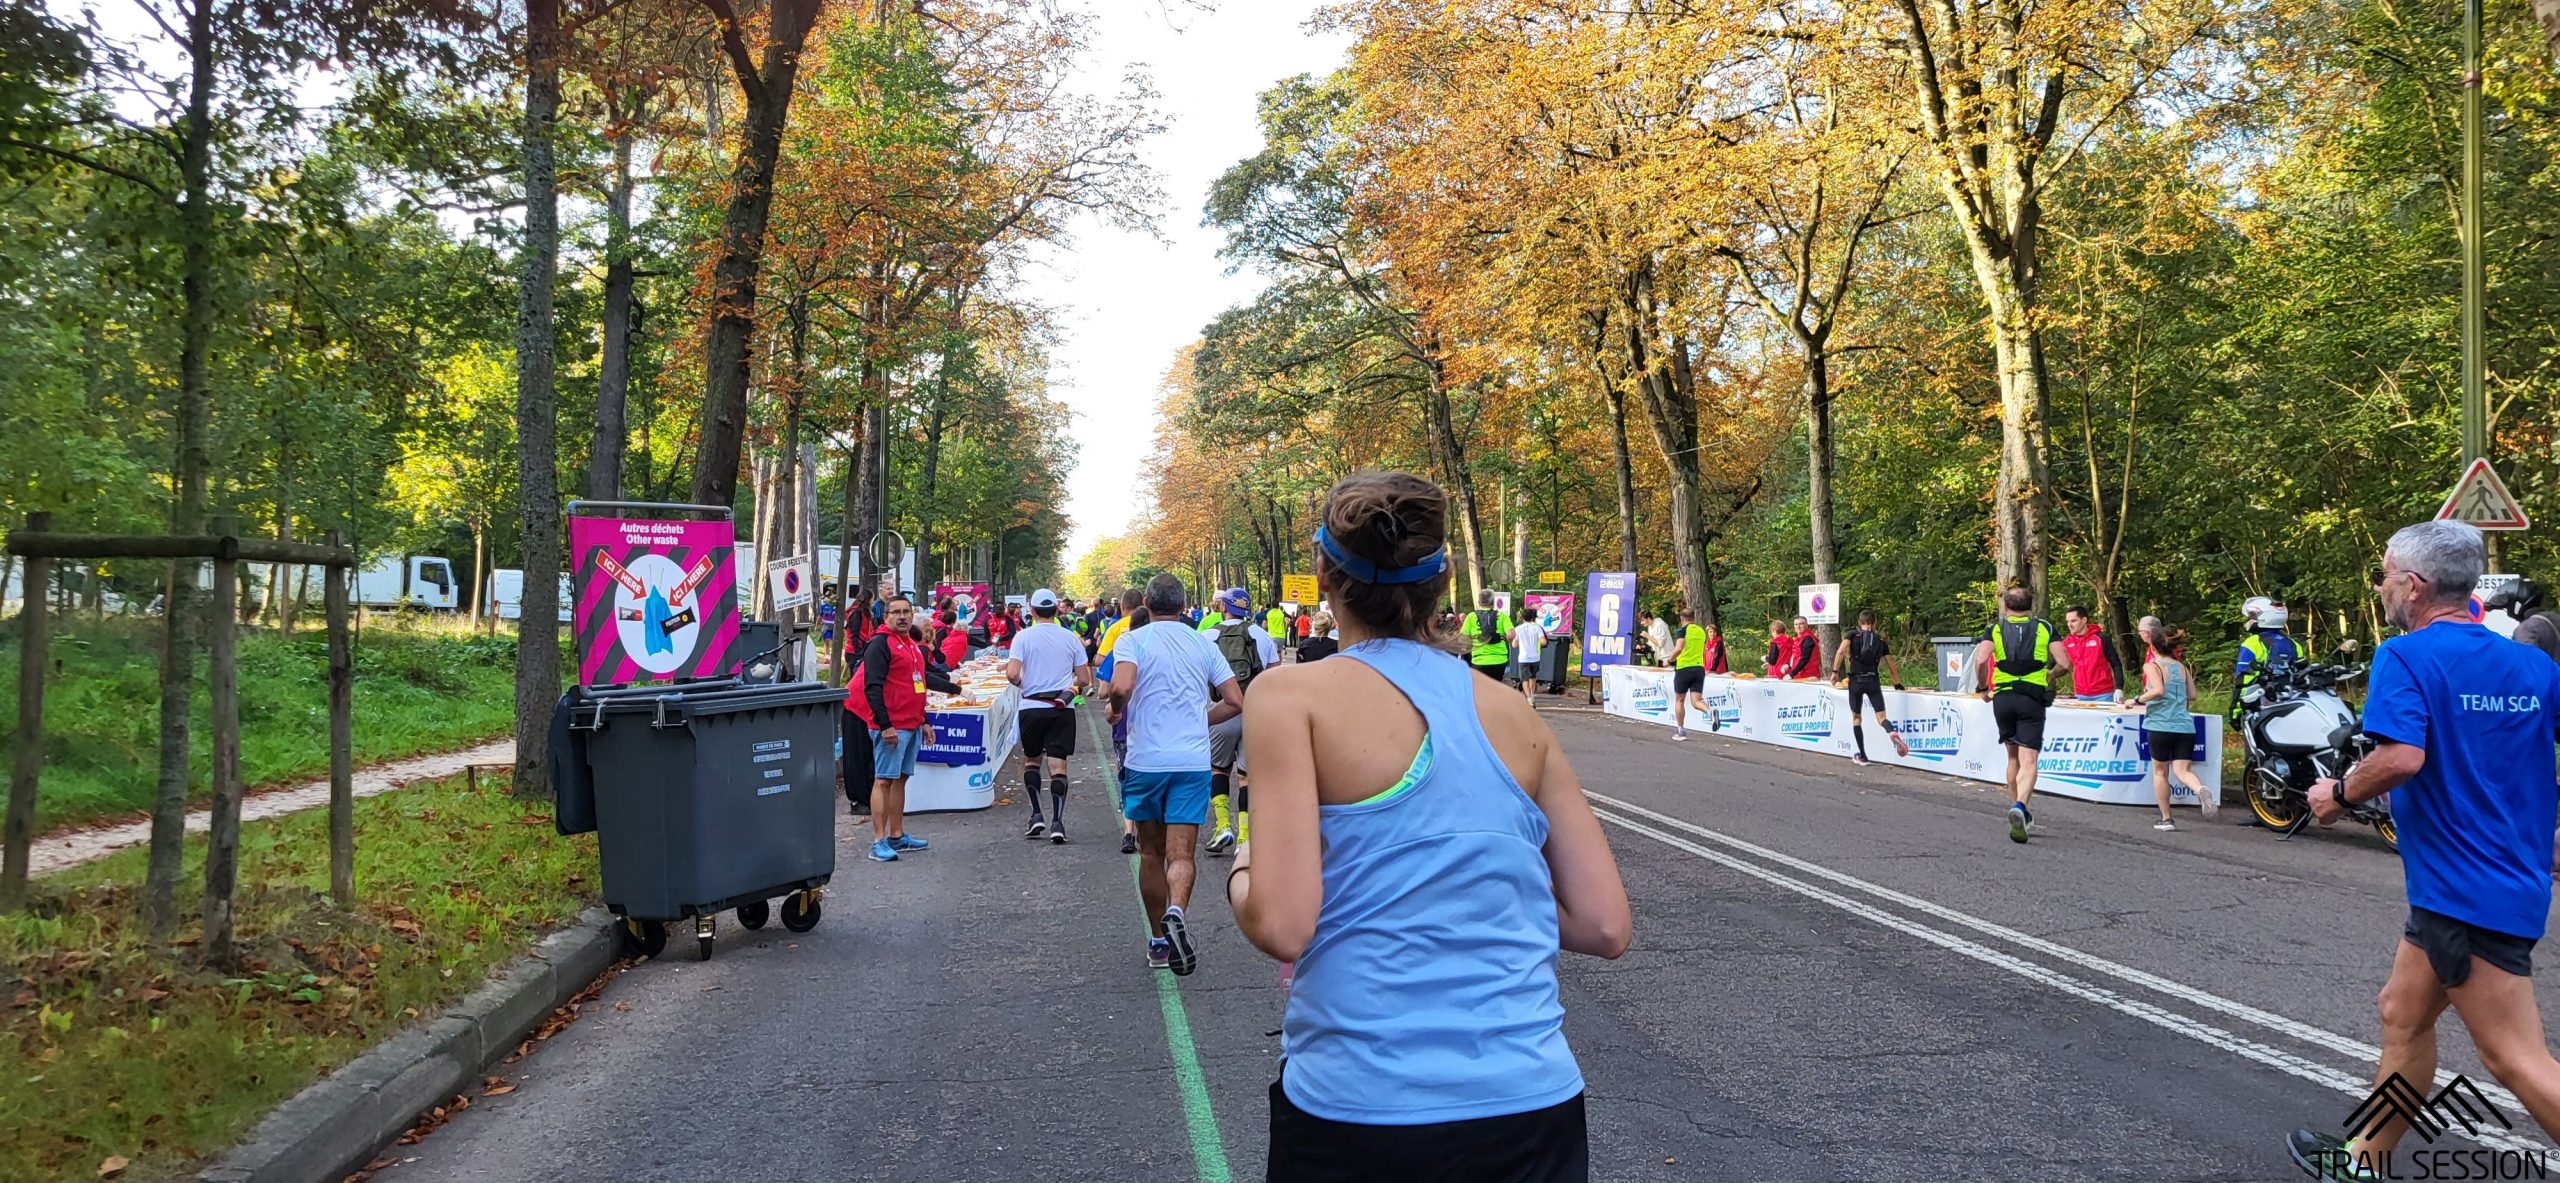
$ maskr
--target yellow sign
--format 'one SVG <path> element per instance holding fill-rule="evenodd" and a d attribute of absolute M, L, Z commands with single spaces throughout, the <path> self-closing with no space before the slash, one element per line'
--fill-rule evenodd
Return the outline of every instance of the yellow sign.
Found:
<path fill-rule="evenodd" d="M 1310 606 L 1318 600 L 1317 580 L 1311 575 L 1290 574 L 1282 577 L 1282 600 Z"/>
<path fill-rule="evenodd" d="M 1542 585 L 1561 586 L 1567 582 L 1567 572 L 1559 569 L 1539 572 L 1539 580 Z"/>

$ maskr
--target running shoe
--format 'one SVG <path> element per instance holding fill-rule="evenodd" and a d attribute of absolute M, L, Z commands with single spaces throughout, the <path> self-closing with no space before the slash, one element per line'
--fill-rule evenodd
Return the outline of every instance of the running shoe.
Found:
<path fill-rule="evenodd" d="M 1125 855 L 1135 855 L 1138 851 L 1138 845 L 1134 833 L 1124 833 L 1120 851 Z"/>
<path fill-rule="evenodd" d="M 902 834 L 889 839 L 898 851 L 922 851 L 930 848 L 930 844 L 925 840 L 909 835 Z"/>
<path fill-rule="evenodd" d="M 2306 1129 L 2296 1131 L 2287 1138 L 2287 1150 L 2294 1163 L 2313 1179 L 2335 1183 L 2364 1183 L 2385 1177 L 2356 1161 L 2344 1142 L 2335 1136 Z"/>
<path fill-rule="evenodd" d="M 1676 741 L 1684 741 L 1688 738 L 1687 733 L 1684 728 L 1675 728 L 1675 732 L 1673 738 Z"/>
<path fill-rule="evenodd" d="M 2165 819 L 2153 824 L 2152 828 L 2158 831 L 2168 832 L 2178 830 L 2173 821 Z"/>
<path fill-rule="evenodd" d="M 1180 910 L 1168 908 L 1161 921 L 1171 948 L 1170 970 L 1178 976 L 1187 976 L 1196 970 L 1196 951 L 1188 935 L 1183 915 Z"/>
<path fill-rule="evenodd" d="M 1709 723 L 1711 732 L 1721 732 L 1721 719 L 1720 712 L 1712 710 L 1709 713 Z"/>
<path fill-rule="evenodd" d="M 1048 831 L 1048 825 L 1040 816 L 1034 815 L 1024 835 L 1025 839 L 1038 839 L 1046 835 Z"/>
<path fill-rule="evenodd" d="M 2027 842 L 2028 816 L 2024 806 L 2013 803 L 2008 812 L 2008 830 L 2010 839 L 2016 843 L 2023 844 Z"/>
<path fill-rule="evenodd" d="M 1062 823 L 1050 831 L 1049 838 L 1053 845 L 1066 845 L 1069 840 Z"/>
<path fill-rule="evenodd" d="M 1148 945 L 1148 965 L 1154 969 L 1168 969 L 1171 963 L 1172 951 L 1172 944 L 1164 938 L 1150 938 Z"/>
<path fill-rule="evenodd" d="M 1236 836 L 1231 829 L 1220 828 L 1207 843 L 1207 852 L 1213 855 L 1222 855 L 1231 852 L 1236 843 Z"/>
<path fill-rule="evenodd" d="M 869 850 L 869 857 L 874 861 L 888 862 L 898 860 L 899 856 L 897 849 L 889 839 L 883 838 L 874 841 Z"/>
<path fill-rule="evenodd" d="M 1860 767 L 1868 766 L 1870 762 L 1864 754 L 1855 754 L 1853 757 L 1853 764 Z"/>

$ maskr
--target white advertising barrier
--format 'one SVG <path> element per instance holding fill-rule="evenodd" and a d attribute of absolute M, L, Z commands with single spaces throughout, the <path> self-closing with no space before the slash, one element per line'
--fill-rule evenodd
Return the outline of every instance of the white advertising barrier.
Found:
<path fill-rule="evenodd" d="M 927 719 L 936 732 L 935 743 L 924 748 L 906 790 L 906 810 L 912 813 L 979 810 L 994 805 L 996 779 L 1018 746 L 1016 727 L 1019 691 L 1008 688 L 983 707 L 930 709 Z"/>
<path fill-rule="evenodd" d="M 2048 711 L 2039 765 L 2038 791 L 2105 803 L 2145 805 L 2153 802 L 2149 749 L 2136 711 L 2057 704 Z M 1912 751 L 1898 757 L 1889 738 L 1871 728 L 1866 746 L 1872 761 L 1995 783 L 2004 780 L 2005 762 L 1990 704 L 1974 696 L 1886 689 L 1887 714 Z M 1703 695 L 1719 716 L 1724 736 L 1846 757 L 1854 753 L 1846 691 L 1826 683 L 1743 679 L 1709 675 Z M 1613 665 L 1602 671 L 1607 714 L 1671 726 L 1671 670 Z M 2221 784 L 2222 719 L 2196 715 L 2197 743 L 2191 754 L 2198 779 L 2208 786 Z M 2199 805 L 2193 793 L 2172 782 L 2172 804 Z M 1688 727 L 1699 733 L 1705 721 L 1692 714 Z"/>

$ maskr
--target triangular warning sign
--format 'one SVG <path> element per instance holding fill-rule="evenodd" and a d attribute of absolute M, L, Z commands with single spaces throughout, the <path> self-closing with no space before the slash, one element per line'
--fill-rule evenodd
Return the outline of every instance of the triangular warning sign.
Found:
<path fill-rule="evenodd" d="M 2529 519 L 2484 457 L 2472 461 L 2439 509 L 2436 518 L 2464 521 L 2482 530 L 2519 531 L 2529 528 Z"/>

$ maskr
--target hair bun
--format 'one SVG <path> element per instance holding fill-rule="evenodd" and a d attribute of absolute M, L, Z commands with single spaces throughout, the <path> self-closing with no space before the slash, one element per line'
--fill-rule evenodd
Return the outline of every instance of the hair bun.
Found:
<path fill-rule="evenodd" d="M 1401 541 L 1405 532 L 1405 527 L 1395 505 L 1382 505 L 1370 520 L 1370 524 L 1378 533 L 1382 540 L 1391 544 Z"/>

